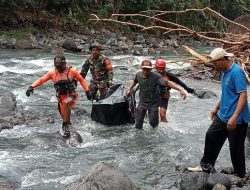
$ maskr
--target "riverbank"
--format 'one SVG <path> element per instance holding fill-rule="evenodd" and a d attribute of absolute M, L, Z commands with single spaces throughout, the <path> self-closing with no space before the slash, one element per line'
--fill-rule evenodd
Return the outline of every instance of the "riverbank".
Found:
<path fill-rule="evenodd" d="M 126 34 L 118 31 L 113 32 L 113 31 L 103 28 L 96 28 L 84 27 L 76 32 L 72 32 L 59 30 L 55 28 L 53 29 L 51 28 L 45 31 L 27 32 L 22 34 L 18 36 L 10 35 L 11 31 L 9 32 L 3 32 L 0 36 L 0 49 L 46 49 L 54 51 L 58 48 L 62 48 L 66 51 L 75 52 L 80 52 L 84 54 L 89 54 L 89 47 L 92 43 L 96 43 L 100 44 L 105 54 L 110 55 L 132 54 L 135 55 L 158 55 L 156 56 L 164 55 L 170 52 L 174 52 L 183 44 L 191 44 L 195 46 L 203 45 L 203 43 L 195 40 L 189 37 L 189 38 L 178 36 L 172 36 L 162 35 L 158 37 L 141 33 L 130 33 Z"/>
<path fill-rule="evenodd" d="M 173 54 L 177 54 L 181 56 L 182 53 L 186 53 L 182 46 L 183 44 L 193 47 L 206 46 L 211 45 L 201 41 L 198 41 L 190 37 L 186 37 L 174 35 L 172 36 L 162 35 L 157 37 L 155 36 L 142 33 L 125 33 L 115 30 L 110 30 L 99 27 L 83 27 L 76 32 L 64 31 L 53 28 L 43 31 L 38 31 L 31 33 L 27 32 L 18 36 L 10 35 L 11 31 L 9 33 L 5 32 L 0 35 L 0 49 L 21 49 L 19 50 L 41 49 L 52 53 L 63 52 L 68 52 L 86 55 L 89 54 L 89 46 L 94 43 L 99 44 L 103 50 L 102 53 L 108 56 L 119 55 L 144 56 L 150 56 L 157 58 Z M 191 65 L 190 69 L 185 71 L 176 73 L 180 76 L 184 76 L 190 78 L 194 78 L 202 80 L 214 80 L 213 76 L 216 76 L 210 68 L 204 66 L 203 64 L 197 65 L 195 60 L 184 60 L 182 61 Z"/>

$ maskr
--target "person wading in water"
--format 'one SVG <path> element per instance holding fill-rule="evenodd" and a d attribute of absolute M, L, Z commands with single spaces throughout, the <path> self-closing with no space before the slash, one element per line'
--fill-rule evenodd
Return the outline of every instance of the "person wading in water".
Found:
<path fill-rule="evenodd" d="M 108 88 L 112 85 L 113 75 L 113 67 L 110 61 L 110 59 L 101 54 L 100 53 L 100 47 L 96 44 L 94 44 L 90 46 L 89 50 L 91 51 L 91 55 L 85 62 L 82 67 L 80 74 L 81 74 L 84 79 L 89 71 L 89 69 L 92 76 L 92 79 L 91 79 L 89 88 L 91 93 L 94 100 L 98 101 L 104 99 L 108 91 Z M 99 90 L 100 95 L 96 94 Z"/>
<path fill-rule="evenodd" d="M 70 67 L 67 66 L 66 62 L 65 57 L 61 55 L 57 55 L 54 59 L 54 64 L 55 68 L 47 73 L 43 76 L 37 80 L 30 86 L 26 92 L 26 94 L 28 97 L 33 93 L 34 89 L 40 86 L 47 81 L 51 79 L 54 83 L 54 86 L 56 91 L 56 95 L 58 99 L 58 106 L 59 112 L 63 120 L 62 127 L 62 135 L 64 138 L 68 138 L 70 136 L 69 125 L 71 125 L 70 117 L 71 115 L 71 109 L 74 104 L 78 101 L 78 94 L 76 90 L 76 83 L 75 79 L 80 82 L 81 85 L 85 92 L 88 99 L 90 100 L 93 98 L 90 96 L 89 89 L 87 83 L 82 77 L 74 68 Z"/>
<path fill-rule="evenodd" d="M 177 85 L 173 82 L 168 80 L 164 80 L 164 79 L 160 74 L 150 71 L 153 69 L 152 64 L 150 60 L 146 60 L 142 61 L 141 66 L 142 71 L 138 72 L 135 76 L 131 84 L 128 89 L 127 94 L 129 96 L 132 90 L 137 84 L 138 82 L 139 88 L 139 103 L 137 109 L 136 107 L 135 122 L 135 128 L 142 129 L 143 127 L 143 123 L 146 113 L 147 112 L 148 112 L 149 120 L 150 125 L 154 128 L 158 127 L 159 121 L 159 107 L 162 95 L 164 96 L 166 95 L 166 91 L 168 86 L 177 90 L 180 91 L 180 95 L 184 98 L 186 97 L 184 91 Z"/>
<path fill-rule="evenodd" d="M 195 92 L 195 90 L 191 88 L 190 88 L 175 75 L 173 73 L 169 72 L 166 71 L 166 64 L 165 60 L 161 59 L 157 59 L 155 64 L 155 68 L 157 72 L 158 73 L 163 76 L 164 79 L 168 81 L 169 80 L 177 84 L 182 87 L 189 93 L 194 94 Z M 166 122 L 168 121 L 166 116 L 168 105 L 169 98 L 170 96 L 170 92 L 171 88 L 169 87 L 168 86 L 166 94 L 169 94 L 162 97 L 162 99 L 160 105 L 160 118 L 161 122 Z"/>

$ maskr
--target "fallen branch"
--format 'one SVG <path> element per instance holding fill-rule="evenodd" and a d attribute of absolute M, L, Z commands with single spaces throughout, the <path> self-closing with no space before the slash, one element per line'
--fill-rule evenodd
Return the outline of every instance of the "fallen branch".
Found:
<path fill-rule="evenodd" d="M 196 52 L 187 46 L 183 45 L 182 47 L 192 55 L 197 58 L 201 60 L 205 63 L 207 63 L 209 60 L 207 57 L 200 54 Z"/>
<path fill-rule="evenodd" d="M 206 32 L 200 32 L 198 33 L 204 35 L 211 34 L 209 35 L 213 34 L 217 35 L 221 35 L 229 37 L 241 38 L 243 36 L 239 34 L 238 34 L 223 32 L 216 32 L 212 31 L 208 31 Z"/>
<path fill-rule="evenodd" d="M 132 17 L 136 16 L 143 17 L 144 17 L 148 19 L 148 20 L 152 20 L 157 21 L 162 23 L 167 24 L 174 26 L 178 28 L 180 28 L 192 31 L 192 30 L 182 25 L 168 21 L 163 20 L 158 18 L 153 17 L 141 14 L 112 14 L 112 18 L 113 16 L 117 17 L 118 16 L 129 17 L 127 16 Z"/>
<path fill-rule="evenodd" d="M 159 26 L 152 26 L 146 27 L 141 25 L 123 21 L 121 21 L 113 19 L 101 19 L 94 14 L 92 14 L 90 15 L 95 17 L 94 19 L 90 19 L 90 21 L 99 21 L 114 22 L 126 25 L 137 27 L 142 29 L 142 31 L 158 29 L 167 30 L 166 34 L 167 33 L 174 32 L 185 32 L 190 34 L 194 36 L 197 36 L 202 39 L 209 41 L 226 44 L 235 45 L 242 45 L 247 42 L 245 41 L 239 41 L 241 42 L 235 41 L 229 41 L 222 39 L 208 37 L 190 29 L 186 27 L 172 22 L 166 21 L 152 17 L 140 14 L 114 14 L 111 16 L 138 16 L 145 17 L 149 19 L 153 19 L 161 22 L 171 24 L 171 25 L 180 27 L 182 28 L 177 29 L 165 28 L 167 27 Z"/>
<path fill-rule="evenodd" d="M 245 11 L 250 12 L 250 10 L 245 7 L 241 5 L 240 4 L 241 9 L 242 7 L 244 11 L 245 9 Z"/>
<path fill-rule="evenodd" d="M 157 14 L 153 17 L 163 16 L 161 15 L 169 14 L 173 14 L 173 13 L 177 14 L 191 12 L 191 11 L 194 12 L 194 11 L 197 12 L 208 12 L 212 13 L 228 22 L 241 27 L 245 29 L 249 32 L 250 32 L 250 29 L 247 27 L 243 25 L 226 18 L 226 17 L 223 16 L 219 13 L 208 7 L 206 7 L 202 9 L 188 9 L 181 11 L 164 11 L 154 10 L 142 11 L 142 13 L 153 12 L 160 12 L 160 14 Z"/>
<path fill-rule="evenodd" d="M 119 24 L 126 25 L 138 28 L 142 31 L 147 31 L 151 30 L 156 31 L 162 31 L 163 34 L 174 33 L 178 33 L 179 38 L 183 33 L 186 36 L 195 37 L 196 39 L 219 43 L 223 44 L 224 49 L 229 52 L 234 52 L 239 58 L 240 56 L 239 62 L 244 62 L 244 57 L 249 56 L 248 50 L 250 46 L 250 42 L 249 37 L 250 29 L 243 25 L 236 22 L 230 20 L 226 18 L 219 13 L 215 11 L 208 7 L 201 9 L 188 9 L 181 11 L 168 11 L 150 10 L 141 12 L 138 14 L 114 14 L 109 18 L 100 18 L 94 14 L 90 15 L 93 17 L 90 21 L 100 22 L 98 21 L 109 22 L 114 22 Z M 177 14 L 191 12 L 193 11 L 197 12 L 201 12 L 204 14 L 213 14 L 213 17 L 218 17 L 223 20 L 230 23 L 238 26 L 245 29 L 247 31 L 244 35 L 237 34 L 217 32 L 218 31 L 202 32 L 198 32 L 180 24 L 162 19 L 158 17 L 167 14 L 173 14 L 173 13 Z M 206 56 L 201 55 L 190 48 L 186 46 L 182 47 L 191 54 L 198 59 L 193 65 L 203 64 L 208 67 L 213 67 L 213 64 L 211 64 Z M 117 20 L 121 17 L 140 17 L 152 22 L 147 22 L 145 26 L 141 24 Z M 209 37 L 212 35 L 210 34 L 223 35 L 223 38 Z M 151 13 L 149 14 L 155 13 L 152 17 L 145 13 Z"/>
<path fill-rule="evenodd" d="M 205 56 L 201 55 L 193 50 L 187 46 L 183 45 L 184 49 L 186 50 L 195 57 L 198 58 L 198 59 L 203 61 L 204 63 L 205 64 L 209 62 L 209 59 Z M 250 80 L 249 75 L 246 68 L 245 62 L 241 62 L 243 63 L 240 63 L 241 67 L 242 67 L 244 72 L 249 84 L 250 84 Z M 246 61 L 247 62 L 249 61 L 249 57 Z M 207 71 L 211 70 L 213 69 L 210 69 Z M 192 74 L 191 72 L 190 76 Z"/>
<path fill-rule="evenodd" d="M 141 25 L 128 22 L 125 22 L 112 19 L 100 19 L 97 15 L 93 14 L 90 15 L 95 17 L 95 19 L 88 19 L 91 21 L 101 21 L 114 22 L 126 25 L 128 25 L 144 29 L 147 28 L 145 26 Z"/>

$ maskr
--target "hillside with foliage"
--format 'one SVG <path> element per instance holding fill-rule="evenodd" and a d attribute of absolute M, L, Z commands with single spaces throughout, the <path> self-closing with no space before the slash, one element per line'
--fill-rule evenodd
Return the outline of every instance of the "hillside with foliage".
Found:
<path fill-rule="evenodd" d="M 127 13 L 129 14 L 147 10 L 154 10 L 175 11 L 193 8 L 199 9 L 201 8 L 208 7 L 220 13 L 227 18 L 233 20 L 239 16 L 249 14 L 250 0 L 11 0 L 13 1 L 5 0 L 0 0 L 0 26 L 2 30 L 29 28 L 35 28 L 41 30 L 45 30 L 49 28 L 60 28 L 70 30 L 75 30 L 75 29 L 89 24 L 90 14 L 95 14 L 101 17 L 108 17 L 115 13 L 121 13 L 119 14 Z M 207 31 L 213 29 L 224 31 L 226 24 L 223 22 L 210 19 L 208 15 L 195 13 L 178 15 L 178 14 L 167 15 L 169 20 L 184 25 L 197 31 Z M 135 23 L 139 23 L 148 22 L 145 19 L 133 18 L 124 18 L 126 22 L 130 19 Z"/>

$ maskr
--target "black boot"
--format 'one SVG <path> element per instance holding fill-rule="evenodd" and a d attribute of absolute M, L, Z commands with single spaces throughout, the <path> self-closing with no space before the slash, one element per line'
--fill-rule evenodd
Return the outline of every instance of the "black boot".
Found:
<path fill-rule="evenodd" d="M 62 137 L 65 138 L 69 138 L 70 134 L 69 127 L 68 129 L 68 124 L 64 122 L 62 124 Z"/>

